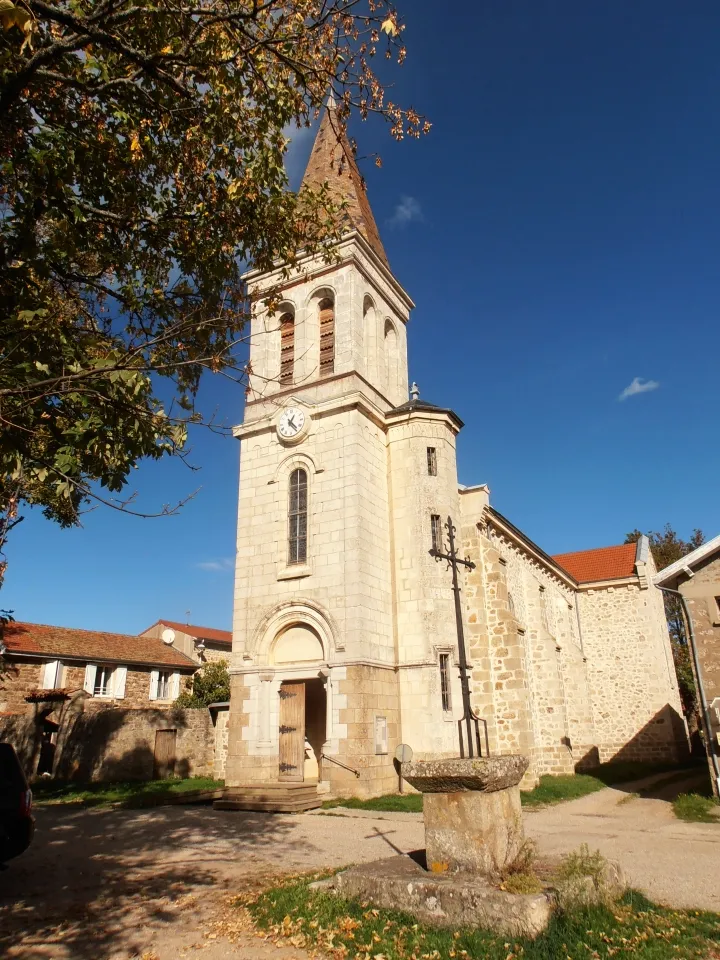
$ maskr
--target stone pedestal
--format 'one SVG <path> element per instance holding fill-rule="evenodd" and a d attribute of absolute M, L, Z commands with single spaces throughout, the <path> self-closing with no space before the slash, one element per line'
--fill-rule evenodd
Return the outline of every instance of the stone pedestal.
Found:
<path fill-rule="evenodd" d="M 402 777 L 423 794 L 427 868 L 434 873 L 462 871 L 496 879 L 516 859 L 524 843 L 524 833 L 521 810 L 519 783 L 530 761 L 526 757 L 514 755 L 473 759 L 449 759 L 430 761 L 417 761 L 401 764 Z"/>

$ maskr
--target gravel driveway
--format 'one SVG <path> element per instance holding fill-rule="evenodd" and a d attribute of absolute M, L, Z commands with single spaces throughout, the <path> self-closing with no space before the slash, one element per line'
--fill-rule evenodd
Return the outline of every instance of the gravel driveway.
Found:
<path fill-rule="evenodd" d="M 52 806 L 37 808 L 37 832 L 31 848 L 0 872 L 0 956 L 25 960 L 64 958 L 91 960 L 148 956 L 146 960 L 172 960 L 200 949 L 203 959 L 271 956 L 280 959 L 285 955 L 273 946 L 247 936 L 233 948 L 216 944 L 208 938 L 213 922 L 231 895 L 274 875 L 347 864 L 415 850 L 423 846 L 423 823 L 419 817 L 401 818 L 398 822 L 327 815 L 275 815 L 219 811 L 206 807 L 166 807 L 149 810 L 74 810 L 68 807 Z M 287 952 L 287 956 L 301 956 L 298 950 Z"/>
<path fill-rule="evenodd" d="M 419 849 L 424 845 L 422 815 L 327 812 L 302 815 L 272 815 L 213 810 L 207 807 L 168 807 L 149 810 L 78 810 L 57 806 L 37 809 L 37 836 L 29 851 L 0 872 L 0 955 L 16 960 L 98 960 L 143 957 L 147 960 L 169 960 L 197 956 L 207 960 L 291 960 L 305 956 L 301 951 L 277 947 L 241 932 L 230 945 L 223 938 L 221 921 L 238 913 L 227 905 L 231 895 L 278 875 L 369 860 Z M 628 790 L 608 789 L 576 801 L 527 814 L 527 833 L 538 840 L 541 852 L 552 854 L 576 848 L 583 842 L 622 862 L 631 882 L 657 900 L 677 905 L 720 909 L 717 865 L 720 860 L 720 824 L 685 824 L 675 820 L 667 800 L 634 798 Z"/>

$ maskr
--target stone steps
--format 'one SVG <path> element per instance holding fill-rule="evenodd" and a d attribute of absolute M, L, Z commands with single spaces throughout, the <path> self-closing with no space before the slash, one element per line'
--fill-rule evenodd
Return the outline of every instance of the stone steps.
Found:
<path fill-rule="evenodd" d="M 317 792 L 317 784 L 313 782 L 267 782 L 269 783 L 237 785 L 225 789 L 221 798 L 214 801 L 213 808 L 218 809 L 289 813 L 302 812 L 320 807 L 322 801 Z"/>

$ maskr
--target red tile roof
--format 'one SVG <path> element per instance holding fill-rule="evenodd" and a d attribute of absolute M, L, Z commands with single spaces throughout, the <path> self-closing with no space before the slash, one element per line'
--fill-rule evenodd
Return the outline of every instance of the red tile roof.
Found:
<path fill-rule="evenodd" d="M 562 554 L 554 555 L 552 559 L 567 571 L 580 583 L 617 579 L 635 576 L 636 543 L 620 545 Z"/>
<path fill-rule="evenodd" d="M 153 638 L 20 622 L 11 622 L 4 627 L 3 640 L 9 654 L 17 653 L 32 654 L 42 657 L 68 658 L 92 661 L 107 661 L 125 664 L 132 663 L 175 666 L 179 668 L 197 669 L 197 664 L 184 654 L 158 639 Z"/>
<path fill-rule="evenodd" d="M 231 646 L 232 642 L 232 632 L 228 631 L 222 630 L 162 619 L 157 622 L 198 639 L 203 639 Z"/>

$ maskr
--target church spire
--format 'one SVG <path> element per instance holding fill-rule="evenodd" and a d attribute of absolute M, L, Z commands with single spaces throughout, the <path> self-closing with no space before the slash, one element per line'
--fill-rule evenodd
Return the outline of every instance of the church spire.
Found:
<path fill-rule="evenodd" d="M 332 199 L 337 202 L 343 200 L 347 203 L 343 216 L 343 224 L 360 232 L 387 267 L 388 262 L 357 165 L 344 133 L 339 142 L 337 134 L 339 123 L 336 113 L 336 104 L 331 92 L 301 184 L 316 189 L 327 181 Z"/>

